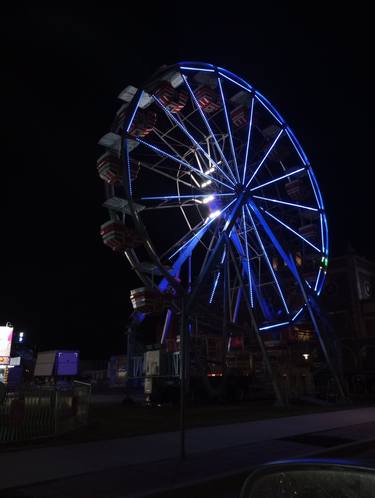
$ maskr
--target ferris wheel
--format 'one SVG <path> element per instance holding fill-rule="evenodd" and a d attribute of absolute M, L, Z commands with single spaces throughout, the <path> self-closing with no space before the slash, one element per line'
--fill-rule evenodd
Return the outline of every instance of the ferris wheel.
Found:
<path fill-rule="evenodd" d="M 185 294 L 189 311 L 200 308 L 219 313 L 230 323 L 237 323 L 245 306 L 251 312 L 258 333 L 285 329 L 309 315 L 309 296 L 318 296 L 323 288 L 328 262 L 328 229 L 324 204 L 314 172 L 299 142 L 288 124 L 268 100 L 243 79 L 220 67 L 200 62 L 186 62 L 162 68 L 141 88 L 127 86 L 118 97 L 122 102 L 111 130 L 99 142 L 106 150 L 98 161 L 98 171 L 106 186 L 106 205 L 111 219 L 103 225 L 101 231 L 105 244 L 118 252 L 123 252 L 145 286 L 132 292 L 133 307 L 143 313 L 153 312 L 161 304 L 167 312 L 160 342 L 166 341 L 168 334 L 168 321 L 178 306 L 173 297 L 180 292 Z M 228 351 L 232 347 L 228 337 Z"/>

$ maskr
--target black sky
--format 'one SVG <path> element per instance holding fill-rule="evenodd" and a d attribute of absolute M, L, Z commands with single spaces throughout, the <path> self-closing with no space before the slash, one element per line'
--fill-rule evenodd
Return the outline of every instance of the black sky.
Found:
<path fill-rule="evenodd" d="M 275 8 L 268 2 L 262 7 L 250 3 L 246 13 L 242 4 L 228 3 L 228 9 L 220 9 L 217 2 L 203 11 L 201 5 L 160 3 L 151 8 L 145 3 L 132 11 L 129 7 L 86 10 L 22 8 L 3 15 L 1 22 L 1 119 L 2 131 L 0 216 L 2 231 L 0 262 L 0 323 L 10 320 L 18 328 L 26 331 L 31 342 L 42 348 L 54 347 L 79 348 L 84 357 L 104 358 L 110 353 L 122 352 L 124 327 L 130 310 L 129 290 L 139 284 L 124 261 L 102 246 L 98 228 L 105 219 L 102 185 L 96 173 L 97 141 L 108 130 L 118 104 L 116 97 L 127 84 L 140 85 L 158 66 L 184 60 L 202 60 L 222 66 L 242 76 L 269 98 L 295 131 L 314 167 L 327 207 L 332 254 L 341 254 L 349 242 L 361 253 L 371 258 L 375 256 L 373 245 L 375 191 L 373 183 L 374 112 L 373 39 L 370 12 L 342 6 L 334 11 L 327 11 L 315 2 L 298 9 L 280 1 Z"/>

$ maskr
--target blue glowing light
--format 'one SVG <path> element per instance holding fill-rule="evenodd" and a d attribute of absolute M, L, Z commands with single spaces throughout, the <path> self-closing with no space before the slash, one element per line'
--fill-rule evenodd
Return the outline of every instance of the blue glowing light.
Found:
<path fill-rule="evenodd" d="M 246 260 L 247 270 L 249 285 L 249 290 L 250 304 L 252 308 L 254 307 L 253 294 L 252 284 L 252 280 L 250 266 L 248 243 L 247 230 L 245 216 L 244 208 L 242 205 L 242 212 L 243 230 L 244 234 L 245 250 Z"/>
<path fill-rule="evenodd" d="M 277 278 L 275 274 L 267 253 L 261 239 L 255 224 L 252 217 L 249 209 L 247 205 L 246 204 L 246 208 L 253 227 L 256 234 L 257 239 L 261 247 L 266 260 L 267 264 L 272 275 L 279 293 L 286 311 L 289 316 L 289 310 L 282 291 Z M 250 203 L 250 205 L 253 210 L 253 207 Z"/>
<path fill-rule="evenodd" d="M 219 271 L 216 276 L 214 282 L 212 290 L 210 296 L 209 300 L 209 304 L 212 304 L 214 296 L 219 280 L 221 276 L 221 271 Z M 224 249 L 220 264 L 223 264 L 226 254 L 226 252 L 225 247 Z"/>
<path fill-rule="evenodd" d="M 297 204 L 279 200 L 271 198 L 254 195 L 254 198 L 267 201 L 285 205 L 288 205 L 294 207 L 308 210 L 317 212 L 319 210 L 318 209 L 313 207 L 301 205 L 302 204 Z"/>
<path fill-rule="evenodd" d="M 283 226 L 301 239 L 312 247 L 317 251 L 318 251 L 320 254 L 321 250 L 296 231 L 293 229 L 288 225 L 275 216 L 265 209 L 261 207 L 259 208 L 272 218 Z"/>
<path fill-rule="evenodd" d="M 322 271 L 322 269 L 320 266 L 317 278 L 314 289 L 315 293 L 316 292 L 318 287 L 319 282 Z"/>
<path fill-rule="evenodd" d="M 201 117 L 204 122 L 217 149 L 222 159 L 226 165 L 229 171 L 232 174 L 234 182 L 236 179 L 228 163 L 218 142 L 202 109 L 185 75 L 182 75 L 183 79 L 191 97 L 195 104 L 195 105 L 199 112 Z"/>
<path fill-rule="evenodd" d="M 270 103 L 266 98 L 257 91 L 256 90 L 255 95 L 256 99 L 260 102 L 269 113 L 275 118 L 278 123 L 282 125 L 283 124 L 283 120 L 282 118 L 276 110 Z"/>
<path fill-rule="evenodd" d="M 180 69 L 184 70 L 195 71 L 211 72 L 215 72 L 215 70 L 214 69 L 204 68 L 191 67 L 185 66 L 180 66 Z"/>
<path fill-rule="evenodd" d="M 239 182 L 241 180 L 240 179 L 237 162 L 234 146 L 230 123 L 228 117 L 228 115 L 226 103 L 222 87 L 221 80 L 222 79 L 218 78 L 218 83 L 222 101 L 223 105 L 224 113 L 226 121 L 227 127 L 230 143 L 232 154 L 235 166 L 238 179 Z"/>
<path fill-rule="evenodd" d="M 181 195 L 159 196 L 154 196 L 142 197 L 141 200 L 163 200 L 184 199 L 189 199 L 193 200 L 199 198 L 206 198 L 210 196 L 212 196 L 212 200 L 216 197 L 223 197 L 236 195 L 233 193 L 215 193 L 211 194 L 205 193 L 207 194 L 185 195 Z"/>
<path fill-rule="evenodd" d="M 289 126 L 286 127 L 286 132 L 296 151 L 304 164 L 304 165 L 308 165 L 308 160 L 303 150 L 293 132 Z"/>
<path fill-rule="evenodd" d="M 268 185 L 279 181 L 285 178 L 287 178 L 296 174 L 300 172 L 305 170 L 305 168 L 298 168 L 300 169 L 293 170 L 281 176 L 267 182 L 255 187 L 251 188 L 250 191 L 254 191 L 262 188 Z"/>
<path fill-rule="evenodd" d="M 143 91 L 140 91 L 139 94 L 137 101 L 135 105 L 135 107 L 130 120 L 126 129 L 126 132 L 129 132 L 131 126 L 133 122 L 136 112 L 137 112 L 140 101 L 143 95 Z"/>
<path fill-rule="evenodd" d="M 323 278 L 322 276 L 321 281 L 319 287 L 317 289 L 317 295 L 319 296 L 322 290 L 326 277 L 326 273 L 324 270 L 323 274 Z"/>
<path fill-rule="evenodd" d="M 277 324 L 261 327 L 259 327 L 259 331 L 262 331 L 279 327 L 283 327 L 284 326 L 289 325 L 289 322 L 282 322 Z"/>
<path fill-rule="evenodd" d="M 248 161 L 248 157 L 250 142 L 252 128 L 253 116 L 254 102 L 254 98 L 252 98 L 251 103 L 250 117 L 249 124 L 248 132 L 246 149 L 244 165 L 243 172 L 243 185 L 245 182 L 245 178 L 247 169 Z"/>
<path fill-rule="evenodd" d="M 127 168 L 127 182 L 128 186 L 129 196 L 132 197 L 132 191 L 131 172 L 131 167 L 127 140 L 124 140 L 124 147 L 126 160 Z"/>
<path fill-rule="evenodd" d="M 263 164 L 266 160 L 268 156 L 271 152 L 273 148 L 276 144 L 277 142 L 284 130 L 282 128 L 278 134 L 274 141 L 271 145 L 267 151 L 267 152 L 258 166 L 251 177 L 246 186 L 247 188 L 251 182 L 256 175 L 259 170 Z"/>
<path fill-rule="evenodd" d="M 294 315 L 291 321 L 294 322 L 297 318 L 302 312 L 303 311 L 305 306 L 302 306 L 300 310 Z"/>
<path fill-rule="evenodd" d="M 170 256 L 169 259 L 171 259 L 178 253 L 188 244 L 195 238 L 200 237 L 206 231 L 207 227 L 213 223 L 218 217 L 218 216 L 226 211 L 236 200 L 237 199 L 234 199 L 222 210 L 215 216 L 211 218 L 207 218 L 205 222 L 203 227 L 199 229 L 197 233 L 192 236 L 192 238 L 187 241 Z"/>
<path fill-rule="evenodd" d="M 168 309 L 164 325 L 161 339 L 161 343 L 163 344 L 166 337 L 169 329 L 172 316 L 172 311 L 169 309 Z"/>
<path fill-rule="evenodd" d="M 208 154 L 203 148 L 190 133 L 183 124 L 183 123 L 179 121 L 169 109 L 163 105 L 161 101 L 155 96 L 152 96 L 155 101 L 164 111 L 177 126 L 188 136 L 193 143 L 204 155 L 214 167 L 218 169 L 227 180 L 233 185 L 234 185 L 233 181 L 229 178 L 219 166 Z"/>
<path fill-rule="evenodd" d="M 230 77 L 226 74 L 221 71 L 219 71 L 218 74 L 226 79 L 231 82 L 240 87 L 248 92 L 252 92 L 253 90 L 253 88 L 248 83 L 241 79 L 241 82 L 242 80 L 244 84 L 242 84 L 238 81 L 237 81 Z"/>
<path fill-rule="evenodd" d="M 237 294 L 236 302 L 234 311 L 233 320 L 234 323 L 237 322 L 237 321 L 239 310 L 241 299 L 242 289 L 243 288 L 239 287 Z"/>

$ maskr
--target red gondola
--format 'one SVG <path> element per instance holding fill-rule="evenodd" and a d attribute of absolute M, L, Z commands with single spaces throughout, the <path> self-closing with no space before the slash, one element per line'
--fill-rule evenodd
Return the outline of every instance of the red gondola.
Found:
<path fill-rule="evenodd" d="M 107 152 L 98 159 L 97 164 L 97 170 L 99 175 L 102 180 L 111 185 L 116 184 L 121 182 L 121 166 L 120 159 L 111 153 Z"/>
<path fill-rule="evenodd" d="M 195 94 L 197 100 L 200 106 L 206 113 L 210 114 L 219 110 L 221 106 L 218 94 L 214 90 L 207 86 L 202 86 L 198 88 Z"/>
<path fill-rule="evenodd" d="M 182 90 L 178 90 L 174 88 L 169 82 L 163 81 L 157 88 L 153 93 L 168 110 L 173 113 L 177 113 L 181 111 L 185 106 L 188 100 L 188 95 L 186 91 Z"/>
<path fill-rule="evenodd" d="M 231 115 L 232 121 L 233 123 L 236 128 L 241 128 L 247 125 L 248 121 L 248 109 L 245 105 L 240 105 L 231 111 Z"/>
<path fill-rule="evenodd" d="M 131 290 L 130 295 L 131 302 L 134 310 L 139 311 L 143 313 L 150 313 L 162 311 L 164 305 L 168 304 L 173 299 L 173 295 L 168 293 L 162 293 L 156 289 L 147 287 L 142 287 L 135 289 Z"/>
<path fill-rule="evenodd" d="M 127 227 L 124 224 L 117 220 L 112 219 L 101 225 L 100 233 L 103 239 L 104 244 L 111 248 L 112 250 L 117 252 L 122 251 L 142 245 L 142 240 L 134 230 Z"/>
<path fill-rule="evenodd" d="M 148 109 L 144 110 L 139 110 L 136 115 L 132 124 L 129 130 L 130 134 L 137 137 L 144 137 L 151 133 L 155 125 L 156 125 L 157 117 L 156 113 Z"/>

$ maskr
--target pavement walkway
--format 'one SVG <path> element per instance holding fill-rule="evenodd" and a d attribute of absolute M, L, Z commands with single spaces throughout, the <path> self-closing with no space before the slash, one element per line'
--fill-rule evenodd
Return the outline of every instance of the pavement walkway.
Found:
<path fill-rule="evenodd" d="M 189 455 L 188 461 L 181 465 L 178 461 L 179 447 L 179 433 L 175 432 L 55 447 L 15 450 L 0 453 L 0 489 L 25 486 L 50 480 L 56 480 L 60 485 L 76 479 L 98 484 L 94 489 L 98 492 L 100 486 L 105 486 L 106 492 L 101 496 L 111 496 L 108 492 L 108 485 L 119 479 L 123 481 L 124 497 L 138 490 L 156 489 L 157 485 L 188 481 L 222 473 L 275 459 L 303 455 L 322 447 L 318 439 L 310 439 L 307 444 L 299 436 L 313 433 L 321 436 L 328 433 L 336 439 L 342 437 L 352 440 L 357 440 L 375 436 L 375 407 L 370 407 L 249 422 L 187 430 L 187 451 Z M 34 496 L 61 496 L 57 493 Z M 68 496 L 74 496 L 72 489 Z M 101 474 L 108 477 L 99 478 Z"/>

